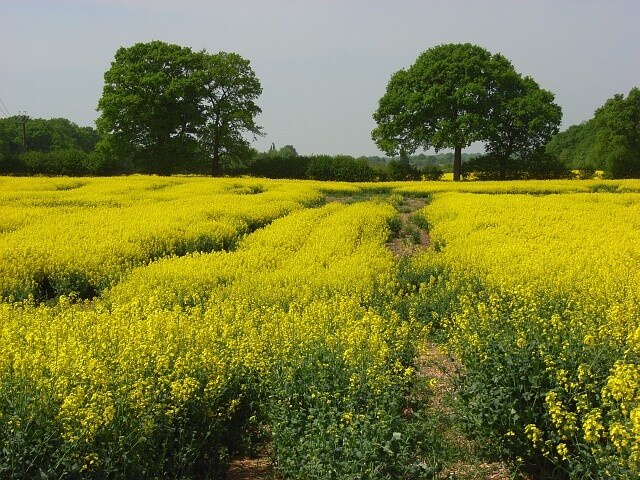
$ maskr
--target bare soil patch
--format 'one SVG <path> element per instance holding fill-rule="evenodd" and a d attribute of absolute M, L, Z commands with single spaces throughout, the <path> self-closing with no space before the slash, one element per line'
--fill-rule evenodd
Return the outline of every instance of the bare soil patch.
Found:
<path fill-rule="evenodd" d="M 411 217 L 420 209 L 426 205 L 428 200 L 422 197 L 409 197 L 404 199 L 396 207 L 399 212 L 399 228 L 395 235 L 387 243 L 388 248 L 398 257 L 405 256 L 411 256 L 424 250 L 430 246 L 431 242 L 428 230 L 423 227 L 420 222 L 417 222 Z"/>
<path fill-rule="evenodd" d="M 226 478 L 228 480 L 275 480 L 276 478 L 272 466 L 271 460 L 268 454 L 264 453 L 255 458 L 242 458 L 234 459 L 231 463 Z"/>

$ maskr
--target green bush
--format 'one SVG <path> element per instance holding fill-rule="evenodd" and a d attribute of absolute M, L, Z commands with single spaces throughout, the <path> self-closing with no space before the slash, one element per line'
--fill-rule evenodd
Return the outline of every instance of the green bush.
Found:
<path fill-rule="evenodd" d="M 248 167 L 248 173 L 253 176 L 277 179 L 305 179 L 310 158 L 301 156 L 283 156 L 276 154 L 258 154 Z"/>
<path fill-rule="evenodd" d="M 554 157 L 541 151 L 526 158 L 511 158 L 506 161 L 500 157 L 490 153 L 473 158 L 462 165 L 462 175 L 466 178 L 474 177 L 479 180 L 506 180 L 529 179 L 555 179 L 572 178 L 573 174 L 568 168 Z"/>
<path fill-rule="evenodd" d="M 594 178 L 596 174 L 596 168 L 584 167 L 583 168 L 579 169 L 577 174 L 577 178 L 583 180 L 590 180 Z"/>
<path fill-rule="evenodd" d="M 56 150 L 48 152 L 34 151 L 25 152 L 19 155 L 18 159 L 28 173 L 39 174 L 68 175 L 81 175 L 95 173 L 91 168 L 91 154 L 82 151 L 77 149 L 68 149 L 66 150 Z"/>
<path fill-rule="evenodd" d="M 350 156 L 338 155 L 339 156 L 318 155 L 309 158 L 309 162 L 306 169 L 307 178 L 315 180 L 332 181 L 361 182 L 372 181 L 375 177 L 375 171 L 369 165 L 365 159 L 356 159 Z"/>
<path fill-rule="evenodd" d="M 426 166 L 421 169 L 422 173 L 425 180 L 433 181 L 437 181 L 441 180 L 444 174 L 443 170 L 437 166 Z"/>
<path fill-rule="evenodd" d="M 394 181 L 417 180 L 422 180 L 422 173 L 418 168 L 405 161 L 399 160 L 393 160 L 388 163 L 386 168 L 388 179 Z"/>

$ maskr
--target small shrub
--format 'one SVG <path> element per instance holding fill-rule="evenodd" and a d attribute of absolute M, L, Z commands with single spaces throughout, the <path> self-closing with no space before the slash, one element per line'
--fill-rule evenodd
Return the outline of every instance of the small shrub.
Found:
<path fill-rule="evenodd" d="M 392 160 L 387 165 L 387 175 L 389 180 L 401 181 L 416 180 L 422 180 L 422 174 L 420 170 L 406 161 L 398 160 Z"/>
<path fill-rule="evenodd" d="M 430 227 L 429 223 L 427 219 L 424 215 L 419 212 L 410 215 L 409 219 L 411 223 L 415 225 L 417 227 L 425 231 L 429 231 Z"/>
<path fill-rule="evenodd" d="M 589 180 L 594 178 L 596 174 L 596 170 L 595 168 L 591 168 L 583 167 L 577 171 L 577 178 L 583 180 Z"/>
<path fill-rule="evenodd" d="M 389 219 L 388 224 L 390 230 L 394 236 L 397 236 L 400 232 L 402 228 L 403 223 L 399 216 L 396 216 Z"/>
<path fill-rule="evenodd" d="M 437 166 L 424 166 L 421 170 L 423 176 L 425 180 L 430 181 L 441 181 L 444 175 L 444 171 Z"/>
<path fill-rule="evenodd" d="M 356 159 L 352 157 L 340 155 L 334 157 L 326 155 L 319 155 L 310 157 L 306 172 L 307 178 L 315 180 L 355 182 L 366 182 L 374 180 L 375 176 L 375 172 L 364 159 Z"/>

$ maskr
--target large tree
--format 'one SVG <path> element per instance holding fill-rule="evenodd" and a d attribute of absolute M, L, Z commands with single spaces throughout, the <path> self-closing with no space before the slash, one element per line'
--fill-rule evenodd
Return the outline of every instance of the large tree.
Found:
<path fill-rule="evenodd" d="M 249 61 L 234 53 L 222 52 L 212 55 L 201 52 L 203 67 L 201 73 L 203 92 L 201 106 L 204 123 L 201 133 L 205 148 L 211 158 L 211 174 L 217 177 L 222 171 L 222 162 L 238 162 L 248 156 L 250 151 L 249 141 L 243 136 L 248 133 L 255 137 L 262 134 L 261 127 L 256 124 L 255 117 L 262 112 L 255 102 L 262 92 L 260 83 L 250 66 Z"/>
<path fill-rule="evenodd" d="M 466 43 L 441 45 L 430 49 L 421 54 L 412 66 L 393 75 L 374 115 L 378 126 L 372 131 L 372 137 L 379 147 L 389 155 L 401 155 L 413 153 L 419 148 L 440 150 L 450 148 L 454 150 L 454 180 L 460 180 L 462 149 L 477 141 L 487 142 L 489 148 L 508 156 L 518 151 L 525 151 L 546 138 L 544 130 L 556 121 L 545 118 L 545 113 L 557 116 L 558 111 L 555 106 L 548 108 L 549 98 L 531 79 L 522 79 L 507 59 L 499 54 L 493 54 L 478 46 Z M 535 101 L 542 101 L 546 105 L 542 108 Z M 540 124 L 543 133 L 534 128 Z"/>
<path fill-rule="evenodd" d="M 166 174 L 181 170 L 200 161 L 203 156 L 209 156 L 212 174 L 217 175 L 221 173 L 220 165 L 226 158 L 236 155 L 249 144 L 242 136 L 247 131 L 255 135 L 261 130 L 253 120 L 260 110 L 253 102 L 261 92 L 261 87 L 247 61 L 237 54 L 227 53 L 210 54 L 205 51 L 195 52 L 191 48 L 153 41 L 118 49 L 110 68 L 105 74 L 105 85 L 98 106 L 101 115 L 97 122 L 99 131 L 106 135 L 109 146 L 117 156 L 129 158 L 143 170 Z"/>
<path fill-rule="evenodd" d="M 101 115 L 97 121 L 98 130 L 107 136 L 108 142 L 117 156 L 129 158 L 144 171 L 166 174 L 173 172 L 177 164 L 194 157 L 198 146 L 193 136 L 201 122 L 199 105 L 201 89 L 193 73 L 198 67 L 197 59 L 191 49 L 158 41 L 153 41 L 118 49 L 110 68 L 104 75 L 105 82 L 102 96 L 97 105 Z"/>
<path fill-rule="evenodd" d="M 532 159 L 540 157 L 546 144 L 558 130 L 562 117 L 562 110 L 554 101 L 554 94 L 541 88 L 531 77 L 522 77 L 512 70 L 496 74 L 494 81 L 495 86 L 491 112 L 486 123 L 485 142 L 487 153 L 498 161 L 498 178 L 506 179 L 510 168 L 530 164 Z"/>
<path fill-rule="evenodd" d="M 640 89 L 634 87 L 625 98 L 622 94 L 617 94 L 596 111 L 593 120 L 596 126 L 597 150 L 605 162 L 606 175 L 612 178 L 635 178 L 640 177 Z"/>

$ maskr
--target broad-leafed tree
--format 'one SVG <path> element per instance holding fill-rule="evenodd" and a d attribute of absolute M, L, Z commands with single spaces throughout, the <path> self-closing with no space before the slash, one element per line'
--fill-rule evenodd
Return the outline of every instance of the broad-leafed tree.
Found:
<path fill-rule="evenodd" d="M 254 121 L 261 109 L 254 103 L 262 90 L 259 82 L 250 66 L 249 61 L 234 53 L 209 54 L 205 51 L 195 52 L 191 48 L 153 41 L 118 49 L 110 68 L 105 74 L 105 83 L 98 107 L 101 114 L 97 122 L 98 130 L 106 136 L 106 141 L 116 156 L 128 158 L 145 171 L 168 174 L 198 162 L 207 157 L 212 175 L 220 175 L 223 162 L 235 160 L 247 152 L 249 143 L 244 134 L 259 135 L 261 130 Z"/>
<path fill-rule="evenodd" d="M 495 96 L 484 139 L 487 153 L 498 161 L 498 178 L 503 179 L 507 178 L 511 165 L 532 165 L 531 160 L 541 155 L 545 146 L 558 131 L 562 116 L 561 108 L 554 101 L 554 94 L 541 88 L 531 77 L 522 77 L 514 72 L 505 72 L 495 79 Z"/>
<path fill-rule="evenodd" d="M 389 155 L 405 155 L 413 153 L 419 148 L 440 150 L 454 149 L 454 180 L 460 180 L 462 149 L 477 141 L 485 142 L 489 151 L 505 155 L 505 163 L 513 155 L 531 150 L 547 140 L 559 123 L 560 108 L 552 103 L 553 96 L 538 87 L 532 79 L 521 77 L 506 58 L 500 54 L 492 54 L 481 47 L 467 43 L 439 45 L 422 53 L 411 67 L 397 72 L 393 75 L 374 115 L 377 125 L 371 136 L 380 149 Z"/>
<path fill-rule="evenodd" d="M 640 178 L 640 88 L 633 88 L 625 98 L 622 94 L 617 94 L 595 112 L 594 121 L 596 127 L 597 151 L 605 162 L 605 171 L 608 177 L 615 178 Z"/>
<path fill-rule="evenodd" d="M 235 53 L 220 52 L 212 55 L 200 52 L 203 67 L 200 73 L 203 89 L 201 104 L 201 112 L 204 123 L 199 131 L 203 145 L 210 158 L 212 176 L 221 175 L 223 162 L 240 162 L 249 155 L 250 149 L 249 141 L 244 136 L 248 134 L 255 137 L 262 134 L 262 130 L 255 120 L 261 110 L 255 102 L 262 92 L 261 85 L 250 66 L 250 62 Z"/>

